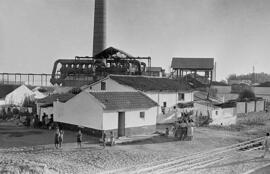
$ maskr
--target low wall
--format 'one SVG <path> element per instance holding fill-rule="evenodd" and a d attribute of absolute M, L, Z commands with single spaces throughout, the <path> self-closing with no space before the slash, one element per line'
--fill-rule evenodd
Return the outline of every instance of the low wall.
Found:
<path fill-rule="evenodd" d="M 237 110 L 237 114 L 245 113 L 256 112 L 260 112 L 265 110 L 265 101 L 263 100 L 258 100 L 258 101 L 242 102 L 237 102 L 236 106 Z"/>

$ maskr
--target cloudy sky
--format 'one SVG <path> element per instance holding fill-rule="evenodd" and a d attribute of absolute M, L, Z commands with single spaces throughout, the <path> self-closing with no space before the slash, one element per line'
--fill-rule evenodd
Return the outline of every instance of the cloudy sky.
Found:
<path fill-rule="evenodd" d="M 270 0 L 265 0 L 109 0 L 107 4 L 107 45 L 121 49 L 135 56 L 152 56 L 152 66 L 161 66 L 168 71 L 172 57 L 214 57 L 217 64 L 217 80 L 225 79 L 231 73 L 241 74 L 251 72 L 254 64 L 256 72 L 263 72 L 270 73 L 269 63 L 270 53 Z M 54 60 L 61 58 L 74 58 L 74 56 L 92 56 L 93 14 L 94 0 L 0 0 L 0 72 L 16 72 L 51 73 Z"/>

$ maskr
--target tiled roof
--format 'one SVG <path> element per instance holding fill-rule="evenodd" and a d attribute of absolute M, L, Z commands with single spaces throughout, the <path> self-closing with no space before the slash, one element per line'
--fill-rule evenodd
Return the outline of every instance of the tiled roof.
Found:
<path fill-rule="evenodd" d="M 75 97 L 75 94 L 69 93 L 65 93 L 63 94 L 53 94 L 41 99 L 38 99 L 37 101 L 38 103 L 51 104 L 58 99 L 61 102 L 65 102 L 72 98 L 74 95 Z"/>
<path fill-rule="evenodd" d="M 153 107 L 159 105 L 147 96 L 140 92 L 90 92 L 91 96 L 92 95 L 98 100 L 105 106 L 104 110 L 126 110 L 141 109 L 145 109 Z"/>
<path fill-rule="evenodd" d="M 186 69 L 213 69 L 214 65 L 214 59 L 212 58 L 173 58 L 172 60 L 171 67 L 174 69 L 181 69 L 179 68 Z"/>
<path fill-rule="evenodd" d="M 186 82 L 182 81 L 178 81 L 166 78 L 161 78 L 145 76 L 132 76 L 110 75 L 110 78 L 114 80 L 123 85 L 129 86 L 141 91 L 185 91 L 190 90 L 190 87 Z"/>

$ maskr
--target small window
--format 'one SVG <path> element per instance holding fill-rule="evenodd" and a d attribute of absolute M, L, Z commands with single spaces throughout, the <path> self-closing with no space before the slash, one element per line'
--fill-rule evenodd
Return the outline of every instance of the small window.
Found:
<path fill-rule="evenodd" d="M 101 82 L 101 90 L 106 90 L 106 82 Z"/>
<path fill-rule="evenodd" d="M 140 118 L 143 119 L 145 118 L 145 112 L 140 112 Z"/>
<path fill-rule="evenodd" d="M 179 101 L 184 100 L 185 96 L 185 94 L 183 93 L 178 93 L 178 99 Z"/>
<path fill-rule="evenodd" d="M 166 107 L 167 106 L 166 102 L 163 102 L 163 107 Z"/>

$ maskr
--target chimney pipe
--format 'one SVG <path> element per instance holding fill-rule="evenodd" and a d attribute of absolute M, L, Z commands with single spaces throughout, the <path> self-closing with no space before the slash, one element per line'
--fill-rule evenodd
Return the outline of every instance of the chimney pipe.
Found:
<path fill-rule="evenodd" d="M 106 0 L 95 0 L 94 19 L 94 26 L 93 45 L 93 56 L 94 56 L 105 49 L 106 45 Z"/>

